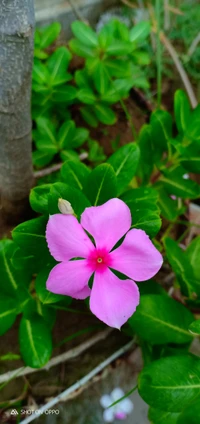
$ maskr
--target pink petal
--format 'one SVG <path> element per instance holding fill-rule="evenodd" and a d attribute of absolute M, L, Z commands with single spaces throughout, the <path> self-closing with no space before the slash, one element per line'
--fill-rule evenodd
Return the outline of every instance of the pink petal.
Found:
<path fill-rule="evenodd" d="M 97 316 L 100 320 L 107 324 L 108 326 L 120 329 L 121 327 L 135 311 L 137 306 L 139 303 L 139 291 L 137 285 L 131 280 L 121 280 L 116 276 L 108 269 L 103 273 L 96 272 L 94 276 L 94 281 L 91 294 L 90 301 L 90 308 L 93 314 Z"/>
<path fill-rule="evenodd" d="M 47 226 L 46 233 L 46 237 L 49 249 L 52 256 L 58 261 L 66 261 L 73 258 L 77 257 L 86 258 L 89 254 L 94 248 L 93 244 L 83 229 L 78 221 L 74 216 L 70 215 L 55 214 L 55 215 L 50 216 Z"/>
<path fill-rule="evenodd" d="M 52 292 L 58 294 L 66 295 L 78 299 L 84 299 L 90 295 L 90 290 L 88 286 L 88 282 L 93 272 L 89 269 L 85 260 L 75 260 L 73 261 L 65 262 L 57 264 L 51 271 L 48 278 L 46 285 L 47 289 Z"/>
<path fill-rule="evenodd" d="M 117 249 L 110 253 L 110 255 L 112 262 L 112 268 L 120 272 L 137 281 L 143 281 L 147 280 L 151 278 L 158 272 L 162 265 L 163 261 L 162 255 L 160 253 L 155 247 L 151 241 L 146 233 L 142 230 L 133 229 L 128 232 L 121 246 L 120 245 Z"/>
<path fill-rule="evenodd" d="M 115 198 L 108 201 L 104 204 L 100 206 L 86 208 L 81 217 L 81 225 L 92 235 L 95 240 L 97 248 L 106 248 L 108 252 L 113 248 L 115 244 L 119 241 L 130 228 L 131 224 L 131 215 L 130 210 L 126 204 L 120 199 Z"/>

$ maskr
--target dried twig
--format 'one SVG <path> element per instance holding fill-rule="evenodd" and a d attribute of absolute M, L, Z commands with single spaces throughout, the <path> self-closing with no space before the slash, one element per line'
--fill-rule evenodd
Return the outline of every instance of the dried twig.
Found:
<path fill-rule="evenodd" d="M 187 74 L 183 67 L 181 62 L 175 49 L 163 32 L 160 33 L 160 38 L 165 47 L 172 58 L 181 78 L 186 90 L 192 106 L 194 108 L 196 107 L 198 103 L 192 86 L 189 79 Z"/>
<path fill-rule="evenodd" d="M 89 373 L 73 385 L 54 398 L 45 405 L 40 408 L 40 415 L 49 409 L 50 409 L 61 401 L 66 401 L 69 396 L 70 395 L 74 392 L 82 387 L 92 379 L 98 374 L 105 368 L 115 360 L 121 356 L 131 348 L 134 344 L 134 340 L 133 340 L 121 348 L 108 358 L 96 367 Z M 34 420 L 38 418 L 39 414 L 34 413 L 21 422 L 21 424 L 27 424 Z"/>
<path fill-rule="evenodd" d="M 192 42 L 190 48 L 188 50 L 188 54 L 187 52 L 188 57 L 191 57 L 193 54 L 197 46 L 200 41 L 200 32 L 199 32 Z"/>
<path fill-rule="evenodd" d="M 84 18 L 77 7 L 75 3 L 77 3 L 73 0 L 68 0 L 69 5 L 70 3 L 71 8 L 73 11 L 78 20 L 79 20 L 87 24 L 88 24 L 87 20 L 84 19 Z"/>
<path fill-rule="evenodd" d="M 15 377 L 15 378 L 43 370 L 48 370 L 52 367 L 70 359 L 74 358 L 78 356 L 86 350 L 98 342 L 104 339 L 111 333 L 112 329 L 106 329 L 106 330 L 99 333 L 94 336 L 80 345 L 74 348 L 70 349 L 70 350 L 51 359 L 44 367 L 37 369 L 29 367 L 23 367 L 19 368 L 16 370 L 10 371 L 4 374 L 0 375 L 0 383 L 2 383 L 12 379 Z"/>
<path fill-rule="evenodd" d="M 51 174 L 60 170 L 63 164 L 64 163 L 59 163 L 52 166 L 34 172 L 34 178 L 37 179 L 41 178 L 45 176 L 47 176 Z M 86 152 L 84 152 L 79 155 L 79 159 L 82 161 L 86 159 L 88 157 L 88 153 Z"/>

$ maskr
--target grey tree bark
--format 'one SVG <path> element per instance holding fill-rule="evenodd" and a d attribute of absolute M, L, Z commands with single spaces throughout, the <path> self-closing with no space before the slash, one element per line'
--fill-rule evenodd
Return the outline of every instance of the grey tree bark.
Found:
<path fill-rule="evenodd" d="M 33 175 L 31 151 L 31 82 L 33 51 L 34 9 L 34 0 L 0 0 L 0 201 L 0 224 L 5 223 L 7 221 L 11 224 L 15 222 L 22 214 L 27 206 L 27 200 L 30 189 L 33 184 Z"/>

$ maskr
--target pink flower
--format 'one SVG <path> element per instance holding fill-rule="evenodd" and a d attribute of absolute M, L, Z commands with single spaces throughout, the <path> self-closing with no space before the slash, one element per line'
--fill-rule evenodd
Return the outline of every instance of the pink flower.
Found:
<path fill-rule="evenodd" d="M 129 208 L 122 200 L 115 198 L 100 206 L 86 208 L 81 217 L 80 224 L 74 216 L 58 214 L 50 216 L 47 226 L 46 235 L 48 246 L 51 254 L 59 263 L 51 270 L 47 282 L 47 289 L 54 293 L 70 296 L 77 299 L 84 299 L 90 296 L 90 308 L 93 314 L 108 325 L 119 329 L 135 311 L 139 301 L 139 293 L 137 285 L 133 280 L 142 281 L 152 278 L 158 271 L 162 264 L 162 256 L 152 243 L 147 235 L 143 230 L 131 229 L 131 214 Z M 112 269 L 124 274 L 131 279 L 121 280 L 113 273 Z M 94 280 L 92 290 L 88 285 L 89 279 L 94 273 Z M 115 244 L 125 235 L 122 245 L 114 249 Z M 94 243 L 90 239 L 87 232 L 93 237 Z"/>

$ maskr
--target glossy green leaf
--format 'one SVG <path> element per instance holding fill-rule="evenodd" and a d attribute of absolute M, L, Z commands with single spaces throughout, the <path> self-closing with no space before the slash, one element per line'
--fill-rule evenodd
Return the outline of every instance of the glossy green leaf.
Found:
<path fill-rule="evenodd" d="M 199 294 L 200 296 L 200 260 L 199 262 L 200 254 L 200 236 L 196 236 L 198 237 L 194 238 L 187 248 L 185 252 L 186 256 L 189 261 L 193 271 L 197 286 L 196 288 L 198 296 Z"/>
<path fill-rule="evenodd" d="M 20 350 L 21 354 L 26 366 L 29 366 L 33 368 L 39 368 L 43 366 L 47 363 L 50 358 L 52 351 L 52 344 L 51 335 L 50 331 L 43 318 L 37 315 L 34 315 L 28 319 L 24 317 L 21 319 L 19 331 L 19 336 Z"/>
<path fill-rule="evenodd" d="M 59 130 L 58 135 L 58 139 L 59 145 L 61 149 L 65 149 L 70 148 L 71 138 L 72 140 L 75 134 L 75 124 L 73 120 L 69 120 L 62 124 L 62 125 Z"/>
<path fill-rule="evenodd" d="M 189 331 L 194 334 L 199 335 L 200 335 L 200 319 L 198 320 L 197 320 L 191 323 L 189 327 Z"/>
<path fill-rule="evenodd" d="M 110 79 L 109 74 L 106 67 L 103 62 L 99 60 L 99 62 L 96 67 L 92 74 L 92 79 L 93 77 L 95 87 L 97 91 L 98 92 L 102 95 L 104 95 L 110 87 L 111 84 L 112 86 L 112 82 Z"/>
<path fill-rule="evenodd" d="M 51 184 L 51 188 L 49 198 L 49 213 L 52 214 L 58 213 L 60 212 L 58 208 L 58 202 L 59 198 L 61 198 L 70 202 L 73 209 L 75 213 L 78 217 L 81 215 L 85 208 L 90 206 L 90 202 L 82 192 L 74 187 L 71 187 L 71 186 L 64 183 L 58 183 Z"/>
<path fill-rule="evenodd" d="M 90 47 L 94 47 L 98 46 L 98 38 L 96 33 L 92 30 L 90 26 L 89 26 L 83 22 L 79 21 L 74 21 L 71 26 L 72 30 L 73 33 L 80 42 L 84 45 Z"/>
<path fill-rule="evenodd" d="M 82 103 L 91 105 L 95 103 L 96 101 L 96 97 L 91 89 L 87 88 L 82 88 L 84 89 L 80 89 L 77 93 L 77 97 Z"/>
<path fill-rule="evenodd" d="M 123 56 L 131 53 L 133 49 L 133 47 L 131 43 L 127 41 L 127 42 L 120 40 L 116 40 L 116 39 L 109 43 L 109 44 L 107 48 L 106 49 L 106 54 L 110 56 Z"/>
<path fill-rule="evenodd" d="M 158 186 L 157 189 L 159 194 L 158 205 L 160 208 L 162 216 L 166 219 L 170 221 L 173 221 L 185 211 L 185 206 L 180 207 L 179 209 L 178 200 L 176 199 L 172 199 L 170 195 L 167 192 L 162 186 Z"/>
<path fill-rule="evenodd" d="M 179 412 L 189 405 L 200 396 L 200 363 L 199 358 L 191 355 L 183 355 L 181 356 L 173 356 L 160 359 L 152 363 L 144 368 L 139 377 L 138 386 L 139 392 L 142 398 L 152 407 L 171 412 Z"/>
<path fill-rule="evenodd" d="M 54 154 L 53 155 L 42 151 L 36 150 L 38 151 L 34 151 L 32 155 L 33 157 L 33 164 L 37 167 L 43 167 L 50 163 L 53 160 Z"/>
<path fill-rule="evenodd" d="M 200 422 L 200 405 L 199 398 L 197 398 L 195 402 L 188 406 L 189 407 L 184 408 L 183 412 L 181 413 L 178 419 L 177 424 L 199 424 Z"/>
<path fill-rule="evenodd" d="M 133 26 L 133 27 L 130 31 L 130 41 L 133 42 L 140 42 L 145 40 L 150 33 L 151 28 L 150 26 L 150 22 L 148 21 L 143 21 Z"/>
<path fill-rule="evenodd" d="M 157 295 L 147 295 L 141 296 L 140 303 L 136 311 L 129 320 L 129 324 L 134 332 L 143 339 L 153 344 L 163 344 L 170 343 L 183 344 L 192 341 L 192 337 L 188 330 L 189 325 L 194 319 L 192 314 L 185 306 L 166 296 L 155 294 Z"/>
<path fill-rule="evenodd" d="M 128 184 L 131 181 L 135 174 L 138 166 L 140 155 L 140 151 L 138 145 L 135 143 L 129 143 L 117 150 L 108 160 L 111 165 L 115 171 L 117 179 L 118 189 L 118 194 L 121 194 Z"/>
<path fill-rule="evenodd" d="M 170 139 L 172 136 L 172 119 L 171 115 L 167 112 L 162 110 L 157 110 L 152 113 L 150 120 L 151 128 L 151 135 L 153 152 L 155 160 L 156 161 L 160 160 L 164 151 L 166 151 L 168 146 L 167 144 Z"/>
<path fill-rule="evenodd" d="M 90 58 L 95 56 L 95 51 L 94 47 L 90 47 L 86 45 L 85 45 L 80 41 L 77 39 L 72 39 L 71 41 L 70 39 L 69 45 L 73 53 L 74 53 L 78 56 L 85 58 Z"/>
<path fill-rule="evenodd" d="M 0 241 L 0 276 L 1 274 L 0 285 L 1 293 L 12 297 L 17 298 L 19 290 L 22 290 L 22 287 L 27 287 L 30 283 L 31 279 L 29 274 L 26 269 L 15 268 L 12 261 L 12 257 L 17 247 L 13 241 L 8 239 L 4 239 Z"/>
<path fill-rule="evenodd" d="M 10 297 L 3 295 L 1 295 L 0 304 L 0 335 L 2 335 L 7 331 L 8 331 L 15 321 L 17 313 L 16 304 L 16 300 L 15 300 Z"/>
<path fill-rule="evenodd" d="M 90 173 L 90 169 L 84 164 L 79 161 L 66 161 L 63 165 L 61 169 L 61 174 L 63 181 L 67 184 L 76 188 L 80 190 L 82 190 Z"/>
<path fill-rule="evenodd" d="M 63 299 L 63 296 L 61 295 L 55 294 L 51 292 L 46 289 L 46 284 L 51 268 L 49 267 L 44 267 L 37 276 L 35 282 L 35 289 L 40 301 L 44 304 L 51 304 L 56 303 Z"/>
<path fill-rule="evenodd" d="M 59 85 L 69 80 L 70 78 L 69 74 L 67 75 L 66 71 L 72 56 L 68 49 L 67 48 L 63 46 L 56 49 L 55 51 L 50 57 L 47 62 L 47 66 L 50 74 L 50 83 L 52 86 Z"/>
<path fill-rule="evenodd" d="M 33 210 L 37 212 L 45 214 L 48 213 L 48 198 L 50 190 L 51 185 L 49 184 L 45 184 L 43 185 L 37 186 L 35 187 L 31 190 L 29 200 L 30 200 L 30 204 Z"/>
<path fill-rule="evenodd" d="M 144 230 L 150 237 L 154 237 L 158 232 L 161 226 L 160 212 L 157 204 L 158 198 L 158 194 L 155 189 L 149 188 L 139 188 L 137 189 L 129 190 L 121 196 L 122 200 L 127 204 L 131 211 L 132 219 L 132 228 L 136 228 Z"/>
<path fill-rule="evenodd" d="M 37 267 L 40 268 L 43 263 L 51 261 L 51 257 L 49 253 L 45 236 L 46 227 L 47 221 L 47 217 L 40 217 L 22 223 L 15 228 L 12 233 L 13 239 L 18 246 L 24 250 L 26 256 L 28 255 L 33 256 L 36 262 Z M 34 271 L 37 272 L 37 269 Z"/>
<path fill-rule="evenodd" d="M 71 148 L 77 148 L 81 146 L 87 140 L 89 136 L 89 131 L 85 128 L 83 128 L 79 127 L 81 128 L 76 128 L 76 130 L 73 139 L 70 144 Z"/>
<path fill-rule="evenodd" d="M 190 121 L 191 110 L 189 101 L 187 96 L 183 90 L 178 90 L 175 92 L 174 101 L 174 107 L 175 119 L 178 130 L 181 133 L 185 132 Z"/>
<path fill-rule="evenodd" d="M 43 85 L 44 84 L 48 84 L 48 83 L 50 79 L 50 75 L 46 66 L 38 60 L 34 60 L 34 62 L 32 76 L 33 81 L 38 83 L 39 84 Z"/>
<path fill-rule="evenodd" d="M 178 245 L 175 241 L 167 237 L 164 241 L 166 252 L 167 258 L 175 274 L 182 291 L 186 296 L 190 296 L 190 295 L 196 288 L 196 283 L 195 278 L 192 267 L 189 260 L 187 258 L 186 254 Z"/>
<path fill-rule="evenodd" d="M 54 103 L 71 103 L 76 97 L 76 92 L 77 92 L 75 87 L 71 86 L 68 84 L 69 85 L 60 86 L 62 87 L 59 86 L 53 89 L 52 100 Z"/>
<path fill-rule="evenodd" d="M 153 152 L 152 148 L 151 131 L 151 126 L 149 125 L 144 125 L 141 130 L 139 136 L 140 159 L 139 170 L 139 174 L 143 182 L 144 183 L 148 183 L 153 170 L 154 165 L 153 160 Z"/>
<path fill-rule="evenodd" d="M 200 185 L 199 185 L 194 181 L 190 179 L 186 179 L 181 175 L 184 170 L 178 169 L 170 169 L 172 170 L 167 170 L 163 171 L 163 174 L 159 180 L 160 181 L 162 181 L 164 186 L 169 194 L 172 194 L 178 197 L 180 197 L 184 199 L 194 199 L 200 197 Z"/>
<path fill-rule="evenodd" d="M 81 114 L 83 118 L 86 122 L 86 123 L 92 127 L 96 128 L 98 125 L 98 121 L 95 115 L 94 116 L 93 108 L 88 106 L 84 106 L 86 107 L 81 107 L 80 110 Z"/>
<path fill-rule="evenodd" d="M 177 424 L 177 420 L 180 415 L 180 413 L 177 413 L 165 412 L 151 407 L 149 410 L 148 417 L 150 421 L 150 424 Z"/>
<path fill-rule="evenodd" d="M 60 33 L 61 29 L 61 25 L 59 22 L 56 22 L 52 23 L 47 27 L 42 29 L 42 31 L 40 39 L 40 48 L 43 49 L 44 49 L 50 46 L 57 38 Z"/>
<path fill-rule="evenodd" d="M 88 177 L 84 190 L 86 194 L 92 205 L 96 206 L 100 205 L 104 203 L 108 200 L 116 197 L 117 193 L 117 179 L 114 171 L 111 165 L 107 164 L 103 164 L 98 166 L 92 171 Z"/>
<path fill-rule="evenodd" d="M 100 122 L 106 125 L 113 125 L 116 121 L 116 116 L 112 109 L 105 105 L 101 104 L 98 104 L 94 105 L 94 111 L 96 116 Z"/>

